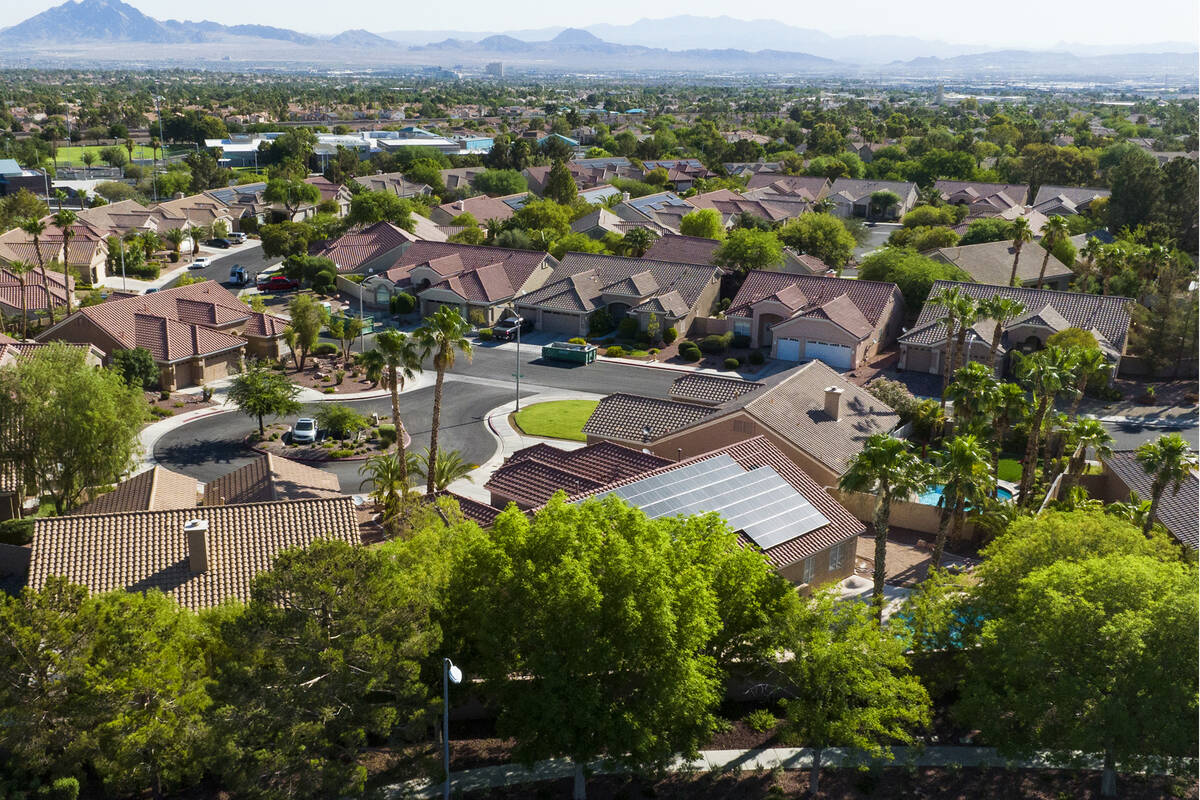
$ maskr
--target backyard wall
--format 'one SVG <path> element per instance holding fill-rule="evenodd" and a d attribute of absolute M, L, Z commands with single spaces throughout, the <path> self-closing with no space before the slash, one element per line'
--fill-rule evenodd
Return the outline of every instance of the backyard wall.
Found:
<path fill-rule="evenodd" d="M 937 507 L 909 501 L 895 501 L 891 504 L 890 523 L 892 527 L 907 529 L 930 535 L 930 544 L 938 532 L 941 510 Z M 858 492 L 845 492 L 831 487 L 830 494 L 858 519 L 869 524 L 873 521 L 876 499 L 875 495 Z M 976 525 L 968 518 L 963 527 L 963 539 L 968 541 L 974 539 Z"/>
<path fill-rule="evenodd" d="M 689 335 L 693 337 L 700 337 L 712 334 L 720 335 L 732 330 L 733 323 L 731 319 L 727 318 L 723 318 L 709 317 L 697 315 L 691 322 L 689 330 Z"/>

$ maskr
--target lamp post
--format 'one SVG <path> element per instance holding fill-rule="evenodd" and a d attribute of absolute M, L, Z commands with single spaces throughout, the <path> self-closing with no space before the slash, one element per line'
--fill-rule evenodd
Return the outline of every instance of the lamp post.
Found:
<path fill-rule="evenodd" d="M 448 728 L 449 724 L 449 683 L 460 684 L 462 679 L 462 671 L 448 658 L 443 658 L 443 689 L 444 693 L 443 716 L 443 747 L 445 778 L 443 794 L 444 800 L 449 800 L 451 788 L 450 757 Z"/>

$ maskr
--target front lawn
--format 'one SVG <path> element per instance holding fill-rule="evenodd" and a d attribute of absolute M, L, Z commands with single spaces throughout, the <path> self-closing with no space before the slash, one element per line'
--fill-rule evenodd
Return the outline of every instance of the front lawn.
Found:
<path fill-rule="evenodd" d="M 534 404 L 513 415 L 513 421 L 526 435 L 566 439 L 577 441 L 586 441 L 581 429 L 596 407 L 598 401 L 582 400 L 560 400 Z"/>
<path fill-rule="evenodd" d="M 1014 483 L 1019 483 L 1021 478 L 1021 464 L 1019 460 L 1010 458 L 1000 458 L 998 466 L 998 479 L 1002 481 L 1006 481 Z"/>

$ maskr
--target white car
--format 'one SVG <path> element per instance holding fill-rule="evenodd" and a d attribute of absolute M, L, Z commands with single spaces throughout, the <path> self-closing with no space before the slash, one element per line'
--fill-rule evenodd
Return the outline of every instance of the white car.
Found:
<path fill-rule="evenodd" d="M 299 418 L 296 423 L 291 432 L 291 441 L 296 444 L 305 443 L 314 443 L 317 441 L 318 427 L 316 420 L 312 418 Z"/>
<path fill-rule="evenodd" d="M 190 265 L 188 269 L 201 269 L 212 265 L 212 258 L 207 256 L 197 257 Z"/>

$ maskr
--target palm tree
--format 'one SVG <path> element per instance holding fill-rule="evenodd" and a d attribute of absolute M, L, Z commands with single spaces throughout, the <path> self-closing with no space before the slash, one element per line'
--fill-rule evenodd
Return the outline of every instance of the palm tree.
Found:
<path fill-rule="evenodd" d="M 20 287 L 21 305 L 21 333 L 22 339 L 27 338 L 28 310 L 26 275 L 33 269 L 26 261 L 15 260 L 8 263 L 5 268 L 14 275 Z"/>
<path fill-rule="evenodd" d="M 1097 348 L 1076 348 L 1074 355 L 1075 367 L 1074 371 L 1075 385 L 1074 397 L 1069 410 L 1069 417 L 1073 422 L 1077 417 L 1079 407 L 1090 379 L 1101 376 L 1110 366 L 1107 358 L 1102 351 Z"/>
<path fill-rule="evenodd" d="M 1151 500 L 1150 508 L 1143 525 L 1144 533 L 1149 534 L 1156 516 L 1161 499 L 1167 488 L 1171 488 L 1173 494 L 1177 493 L 1184 480 L 1197 470 L 1198 463 L 1196 454 L 1179 434 L 1173 433 L 1161 436 L 1156 441 L 1143 443 L 1136 452 L 1136 458 L 1146 473 L 1152 477 Z"/>
<path fill-rule="evenodd" d="M 1052 250 L 1069 236 L 1069 227 L 1065 218 L 1059 215 L 1055 215 L 1050 217 L 1043 227 L 1041 243 L 1044 253 L 1037 281 L 1036 288 L 1041 289 L 1043 285 L 1044 277 Z"/>
<path fill-rule="evenodd" d="M 1028 415 L 1028 402 L 1025 390 L 1019 385 L 1009 382 L 1001 382 L 998 386 L 993 405 L 994 446 L 992 456 L 992 472 L 998 482 L 999 465 L 1001 452 L 1005 439 L 1012 427 Z"/>
<path fill-rule="evenodd" d="M 1131 491 L 1129 502 L 1115 502 L 1105 506 L 1105 512 L 1124 520 L 1138 527 L 1142 527 L 1144 531 L 1152 530 L 1155 519 L 1151 511 L 1153 505 L 1151 501 L 1145 500 L 1135 491 Z"/>
<path fill-rule="evenodd" d="M 60 213 L 63 209 L 63 204 L 68 198 L 67 192 L 60 188 L 56 188 L 53 193 L 53 196 L 57 204 Z"/>
<path fill-rule="evenodd" d="M 71 240 L 75 235 L 73 228 L 77 221 L 77 215 L 72 210 L 62 209 L 60 204 L 60 209 L 54 216 L 55 225 L 62 231 L 63 241 L 63 263 L 64 281 L 68 284 L 66 288 L 67 312 L 68 316 L 72 311 L 72 292 L 69 284 L 70 258 L 70 246 Z M 91 278 L 89 273 L 89 283 Z"/>
<path fill-rule="evenodd" d="M 442 305 L 433 314 L 426 318 L 423 325 L 414 333 L 424 353 L 432 353 L 436 372 L 433 413 L 429 451 L 431 462 L 437 464 L 438 438 L 445 372 L 452 368 L 459 352 L 471 359 L 472 347 L 467 337 L 471 327 L 455 307 Z M 432 470 L 427 477 L 426 493 L 431 496 L 434 492 L 434 476 Z"/>
<path fill-rule="evenodd" d="M 385 366 L 383 356 L 376 348 L 356 355 L 355 358 L 355 363 L 363 369 L 366 377 L 370 383 L 372 388 L 378 385 L 382 379 Z"/>
<path fill-rule="evenodd" d="M 886 434 L 874 434 L 867 438 L 862 449 L 851 461 L 848 469 L 839 481 L 839 489 L 848 492 L 872 492 L 877 496 L 873 519 L 875 540 L 873 601 L 876 607 L 877 616 L 882 617 L 887 538 L 892 500 L 902 500 L 925 489 L 929 482 L 929 472 L 924 462 L 911 452 L 906 442 Z"/>
<path fill-rule="evenodd" d="M 1102 246 L 1097 261 L 1097 266 L 1101 279 L 1101 294 L 1109 295 L 1109 285 L 1112 278 L 1123 269 L 1129 256 L 1127 249 L 1120 242 Z"/>
<path fill-rule="evenodd" d="M 972 332 L 972 338 L 977 338 L 973 333 L 973 327 L 980 317 L 980 312 L 978 303 L 975 299 L 964 293 L 956 302 L 955 314 L 958 320 L 957 341 L 955 347 L 955 359 L 954 370 L 969 362 L 970 353 L 967 344 L 967 338 L 968 332 Z"/>
<path fill-rule="evenodd" d="M 953 404 L 955 428 L 959 433 L 981 421 L 985 414 L 993 407 L 999 386 L 998 382 L 989 368 L 978 362 L 970 362 L 957 370 L 946 394 Z"/>
<path fill-rule="evenodd" d="M 989 452 L 974 435 L 958 435 L 947 442 L 945 449 L 935 454 L 934 477 L 943 487 L 938 505 L 942 509 L 935 543 L 931 558 L 931 568 L 939 568 L 945 545 L 948 537 L 958 540 L 962 532 L 967 503 L 977 509 L 994 487 L 994 479 L 991 474 Z"/>
<path fill-rule="evenodd" d="M 378 353 L 383 369 L 382 375 L 390 391 L 393 424 L 395 429 L 397 450 L 400 454 L 402 464 L 407 464 L 404 458 L 405 445 L 404 440 L 405 432 L 399 409 L 399 394 L 407 380 L 414 380 L 422 370 L 422 363 L 428 354 L 419 340 L 394 329 L 386 329 L 376 336 L 376 347 L 371 353 Z"/>
<path fill-rule="evenodd" d="M 164 232 L 163 237 L 171 246 L 176 261 L 179 260 L 182 242 L 187 238 L 187 234 L 182 230 L 178 228 L 171 228 Z"/>
<path fill-rule="evenodd" d="M 126 138 L 124 142 L 124 146 L 127 151 L 130 163 L 132 163 L 133 159 L 133 153 L 135 146 L 134 141 L 130 138 Z"/>
<path fill-rule="evenodd" d="M 1089 276 L 1095 267 L 1097 257 L 1103 252 L 1103 244 L 1098 238 L 1092 237 L 1088 237 L 1079 253 L 1084 259 L 1083 275 L 1081 277 Z"/>
<path fill-rule="evenodd" d="M 400 520 L 409 488 L 407 475 L 416 464 L 410 464 L 398 453 L 381 453 L 369 457 L 358 469 L 360 476 L 365 476 L 360 485 L 360 490 L 369 484 L 371 488 L 370 495 L 381 510 L 381 522 L 387 532 L 394 537 L 398 533 Z"/>
<path fill-rule="evenodd" d="M 1012 242 L 1014 250 L 1014 257 L 1012 271 L 1010 277 L 1009 286 L 1018 286 L 1017 277 L 1019 260 L 1024 243 L 1032 241 L 1033 233 L 1026 219 L 1018 216 L 1012 223 Z"/>
<path fill-rule="evenodd" d="M 1051 346 L 1028 357 L 1017 355 L 1017 376 L 1034 397 L 1035 405 L 1022 467 L 1020 487 L 1020 503 L 1025 504 L 1031 503 L 1033 499 L 1033 487 L 1035 482 L 1042 425 L 1055 398 L 1070 378 L 1071 362 L 1066 352 L 1055 346 Z"/>
<path fill-rule="evenodd" d="M 44 258 L 41 251 L 40 244 L 41 236 L 45 233 L 47 225 L 45 221 L 34 217 L 27 217 L 19 221 L 18 227 L 32 238 L 39 267 L 43 273 L 44 278 L 45 270 Z"/>
<path fill-rule="evenodd" d="M 1088 450 L 1094 451 L 1097 457 L 1102 458 L 1111 455 L 1112 437 L 1098 420 L 1091 419 L 1075 420 L 1068 429 L 1067 434 L 1068 438 L 1075 443 L 1060 490 L 1060 497 L 1065 496 L 1076 485 L 1086 466 L 1086 457 Z"/>
<path fill-rule="evenodd" d="M 989 350 L 989 363 L 993 371 L 995 371 L 998 350 L 1003 334 L 1005 321 L 1016 317 L 1025 312 L 1025 306 L 1019 300 L 998 295 L 979 301 L 979 313 L 982 318 L 991 319 L 996 322 L 993 332 Z"/>
<path fill-rule="evenodd" d="M 926 302 L 938 305 L 944 308 L 946 312 L 940 321 L 945 328 L 946 335 L 944 355 L 943 374 L 944 380 L 941 407 L 944 412 L 946 400 L 945 394 L 950 382 L 950 376 L 953 370 L 955 335 L 956 327 L 958 323 L 957 312 L 962 305 L 961 301 L 965 296 L 963 290 L 957 286 L 943 288 L 929 297 Z"/>
<path fill-rule="evenodd" d="M 460 479 L 464 479 L 473 482 L 469 474 L 475 467 L 463 459 L 461 453 L 456 450 L 442 450 L 437 453 L 432 472 L 429 467 L 430 461 L 428 450 L 414 456 L 413 472 L 431 482 L 437 491 L 443 491 L 451 484 Z"/>
<path fill-rule="evenodd" d="M 187 233 L 192 242 L 191 259 L 194 261 L 198 253 L 199 243 L 206 238 L 206 231 L 204 226 L 196 226 L 194 225 L 189 228 Z"/>

